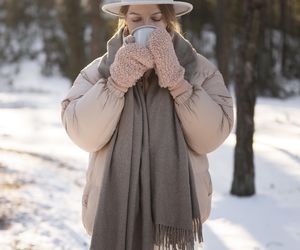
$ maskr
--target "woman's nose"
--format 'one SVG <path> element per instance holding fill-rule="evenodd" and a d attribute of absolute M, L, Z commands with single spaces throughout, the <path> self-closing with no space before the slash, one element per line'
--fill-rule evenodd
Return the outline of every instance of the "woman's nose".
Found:
<path fill-rule="evenodd" d="M 149 19 L 147 19 L 144 23 L 144 25 L 155 25 L 155 22 L 153 20 Z"/>

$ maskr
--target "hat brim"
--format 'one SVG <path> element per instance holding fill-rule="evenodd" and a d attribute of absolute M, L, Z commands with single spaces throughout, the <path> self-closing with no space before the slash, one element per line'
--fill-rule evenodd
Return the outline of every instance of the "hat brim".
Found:
<path fill-rule="evenodd" d="M 120 12 L 121 7 L 127 5 L 141 5 L 154 4 L 153 1 L 149 2 L 150 1 L 141 1 L 137 3 L 128 2 L 116 3 L 111 3 L 102 5 L 102 7 L 100 6 L 103 11 L 109 14 L 120 17 L 125 17 Z M 192 11 L 193 7 L 193 5 L 189 3 L 185 2 L 181 2 L 177 1 L 172 3 L 170 3 L 170 1 L 162 1 L 156 4 L 172 4 L 174 7 L 175 13 L 177 18 L 178 17 L 184 15 Z"/>

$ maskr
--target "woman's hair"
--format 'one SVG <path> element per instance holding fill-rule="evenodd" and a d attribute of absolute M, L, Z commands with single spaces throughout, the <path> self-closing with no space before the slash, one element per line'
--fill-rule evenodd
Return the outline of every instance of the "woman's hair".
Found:
<path fill-rule="evenodd" d="M 168 32 L 173 32 L 175 31 L 181 34 L 182 34 L 181 26 L 176 17 L 176 13 L 175 12 L 172 4 L 158 4 L 158 6 L 160 10 L 161 11 L 167 25 L 166 29 L 167 29 Z M 118 21 L 118 25 L 116 31 L 115 29 L 115 34 L 121 28 L 125 27 L 125 35 L 128 35 L 129 33 L 125 19 L 122 17 L 120 17 Z M 122 14 L 125 16 L 126 15 L 129 8 L 129 5 L 126 5 L 121 7 L 120 12 Z"/>

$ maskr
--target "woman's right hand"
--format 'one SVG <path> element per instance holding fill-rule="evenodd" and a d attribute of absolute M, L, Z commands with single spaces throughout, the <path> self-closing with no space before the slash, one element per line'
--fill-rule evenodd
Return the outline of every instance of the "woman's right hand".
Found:
<path fill-rule="evenodd" d="M 110 65 L 110 71 L 111 77 L 110 75 L 109 81 L 113 80 L 111 84 L 117 85 L 117 87 L 127 93 L 128 88 L 136 84 L 137 80 L 142 77 L 145 72 L 149 69 L 154 68 L 154 59 L 149 49 L 132 41 L 135 41 L 133 40 L 130 42 L 124 44 L 117 52 L 115 56 L 114 62 Z M 130 41 L 128 38 L 127 41 Z"/>

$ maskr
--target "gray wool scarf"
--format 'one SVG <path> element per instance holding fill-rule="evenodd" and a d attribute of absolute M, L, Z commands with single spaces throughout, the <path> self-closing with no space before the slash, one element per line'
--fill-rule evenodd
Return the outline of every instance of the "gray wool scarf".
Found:
<path fill-rule="evenodd" d="M 195 188 L 194 178 L 186 144 L 181 126 L 174 107 L 174 101 L 170 94 L 168 89 L 162 88 L 158 85 L 158 78 L 152 68 L 147 81 L 151 81 L 145 95 L 142 88 L 144 76 L 125 94 L 125 101 L 121 116 L 110 142 L 112 144 L 108 153 L 98 206 L 95 218 L 90 250 L 153 250 L 155 244 L 161 249 L 167 249 L 194 250 L 194 240 L 203 241 L 201 218 Z M 195 71 L 196 63 L 196 52 L 190 43 L 178 33 L 174 32 L 173 43 L 179 62 L 185 69 L 185 79 L 189 81 Z M 100 76 L 107 79 L 110 75 L 109 68 L 114 59 L 116 51 L 123 45 L 123 27 L 107 42 L 107 50 L 98 66 Z"/>

